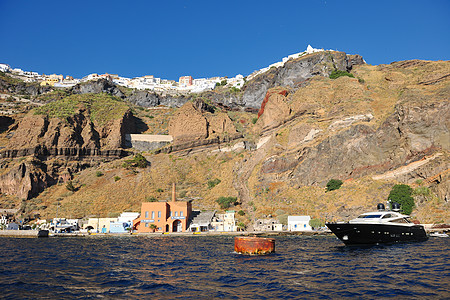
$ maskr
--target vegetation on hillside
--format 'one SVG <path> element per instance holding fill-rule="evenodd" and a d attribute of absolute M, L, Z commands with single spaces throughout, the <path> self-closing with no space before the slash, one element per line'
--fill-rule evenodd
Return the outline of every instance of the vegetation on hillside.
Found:
<path fill-rule="evenodd" d="M 123 163 L 123 167 L 126 168 L 136 168 L 134 167 L 141 168 L 146 168 L 149 164 L 149 163 L 145 157 L 142 154 L 138 153 L 134 155 L 132 159 L 127 160 Z"/>
<path fill-rule="evenodd" d="M 405 214 L 411 215 L 412 211 L 415 206 L 414 199 L 412 196 L 413 190 L 409 185 L 401 184 L 396 184 L 392 189 L 389 194 L 388 199 L 389 200 L 393 203 L 399 203 L 401 206 L 401 211 Z"/>
<path fill-rule="evenodd" d="M 220 206 L 223 209 L 227 209 L 234 205 L 237 205 L 237 197 L 226 197 L 220 196 L 216 201 Z"/>
<path fill-rule="evenodd" d="M 354 75 L 350 73 L 345 71 L 341 71 L 336 69 L 337 70 L 333 70 L 329 77 L 331 79 L 336 79 L 343 76 L 347 76 L 353 78 L 354 78 Z"/>
<path fill-rule="evenodd" d="M 100 94 L 91 94 L 71 95 L 60 100 L 49 103 L 34 110 L 34 114 L 47 115 L 51 118 L 58 118 L 65 119 L 74 116 L 78 109 L 85 109 L 89 111 L 91 120 L 97 122 L 101 125 L 113 120 L 119 119 L 129 108 L 127 104 L 118 98 L 104 93 Z"/>
<path fill-rule="evenodd" d="M 343 183 L 341 180 L 337 179 L 332 179 L 327 183 L 326 187 L 326 191 L 331 191 L 339 189 Z"/>

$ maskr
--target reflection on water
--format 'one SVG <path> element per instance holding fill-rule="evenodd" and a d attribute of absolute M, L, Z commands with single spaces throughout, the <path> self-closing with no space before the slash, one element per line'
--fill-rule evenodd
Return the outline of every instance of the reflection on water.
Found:
<path fill-rule="evenodd" d="M 346 247 L 333 237 L 276 237 L 276 253 L 268 256 L 244 256 L 233 253 L 234 237 L 206 237 L 202 236 L 176 237 L 163 236 L 159 237 L 124 236 L 120 237 L 106 237 L 30 239 L 0 238 L 0 289 L 4 298 L 92 298 L 96 297 L 117 298 L 133 298 L 154 297 L 158 299 L 189 298 L 203 299 L 220 298 L 255 298 L 259 299 L 290 298 L 316 298 L 321 299 L 354 298 L 449 298 L 450 258 L 449 247 L 450 239 L 434 238 L 422 243 L 356 248 Z"/>

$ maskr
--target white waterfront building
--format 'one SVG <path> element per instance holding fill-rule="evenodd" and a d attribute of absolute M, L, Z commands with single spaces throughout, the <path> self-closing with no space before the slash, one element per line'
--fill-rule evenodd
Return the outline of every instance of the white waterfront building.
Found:
<path fill-rule="evenodd" d="M 311 231 L 312 227 L 309 225 L 309 221 L 311 220 L 310 216 L 288 216 L 288 230 L 291 231 Z"/>

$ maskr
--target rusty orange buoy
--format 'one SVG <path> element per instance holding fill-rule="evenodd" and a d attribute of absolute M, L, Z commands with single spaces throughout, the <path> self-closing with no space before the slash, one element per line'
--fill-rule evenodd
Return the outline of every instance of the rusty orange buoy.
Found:
<path fill-rule="evenodd" d="M 236 253 L 242 254 L 255 255 L 262 255 L 269 254 L 275 252 L 275 239 L 270 238 L 250 237 L 235 237 L 235 245 L 234 249 Z"/>

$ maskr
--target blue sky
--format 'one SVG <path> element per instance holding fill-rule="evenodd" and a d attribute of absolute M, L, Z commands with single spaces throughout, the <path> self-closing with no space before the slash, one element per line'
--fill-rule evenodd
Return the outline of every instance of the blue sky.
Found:
<path fill-rule="evenodd" d="M 363 56 L 367 63 L 375 65 L 409 59 L 448 60 L 450 51 L 450 1 L 331 1 L 263 1 L 212 1 L 183 1 L 102 1 L 34 1 L 0 0 L 0 31 L 2 38 L 0 45 L 0 62 L 26 70 L 49 74 L 54 73 L 73 76 L 79 78 L 91 73 L 111 73 L 129 77 L 148 75 L 177 80 L 179 76 L 191 75 L 195 78 L 201 77 L 247 75 L 288 55 L 305 50 L 309 43 L 316 48 L 334 49 Z"/>

